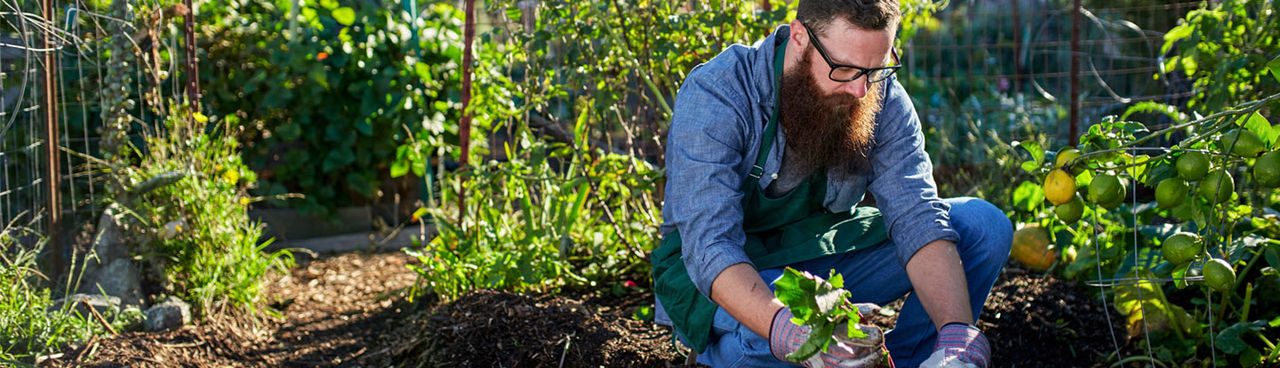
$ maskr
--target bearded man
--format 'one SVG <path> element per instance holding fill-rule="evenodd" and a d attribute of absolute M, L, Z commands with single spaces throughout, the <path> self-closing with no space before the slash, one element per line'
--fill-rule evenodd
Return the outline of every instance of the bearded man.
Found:
<path fill-rule="evenodd" d="M 988 341 L 974 324 L 1009 254 L 1013 227 L 1003 212 L 981 198 L 939 199 L 919 120 L 907 94 L 894 77 L 899 55 L 892 48 L 901 17 L 897 0 L 799 0 L 796 18 L 753 46 L 735 45 L 692 70 L 679 91 L 667 144 L 663 239 L 653 255 L 657 323 L 674 326 L 678 338 L 698 353 L 698 362 L 713 366 L 786 366 L 785 356 L 799 348 L 811 331 L 790 321 L 792 313 L 773 296 L 772 286 L 787 266 L 824 277 L 833 269 L 842 275 L 854 301 L 885 305 L 908 294 L 893 329 L 882 335 L 873 327 L 870 341 L 841 340 L 805 365 L 866 366 L 877 364 L 882 342 L 899 368 L 959 363 L 985 367 L 991 362 Z M 858 205 L 868 192 L 874 196 L 876 208 Z"/>

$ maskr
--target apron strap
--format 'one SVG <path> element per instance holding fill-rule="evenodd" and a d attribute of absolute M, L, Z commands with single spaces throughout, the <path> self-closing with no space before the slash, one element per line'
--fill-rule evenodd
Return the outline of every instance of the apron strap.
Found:
<path fill-rule="evenodd" d="M 769 152 L 770 152 L 775 141 L 779 117 L 780 103 L 779 104 L 781 94 L 780 83 L 783 73 L 786 47 L 788 43 L 788 39 L 783 39 L 782 43 L 776 47 L 774 58 L 774 77 L 775 105 L 770 118 L 767 123 L 763 135 L 762 143 L 757 155 L 756 160 L 749 174 L 750 181 L 757 183 L 764 173 L 764 167 L 767 161 Z"/>

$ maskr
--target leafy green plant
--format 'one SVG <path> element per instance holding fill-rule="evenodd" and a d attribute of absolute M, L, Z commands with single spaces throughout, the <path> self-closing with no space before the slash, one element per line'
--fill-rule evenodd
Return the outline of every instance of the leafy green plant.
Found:
<path fill-rule="evenodd" d="M 420 140 L 435 139 L 455 144 L 460 97 L 461 13 L 446 3 L 429 4 L 418 18 L 411 19 L 398 2 L 356 1 L 283 2 L 266 0 L 234 0 L 221 4 L 207 3 L 200 14 L 202 48 L 208 50 L 200 79 L 208 109 L 226 117 L 228 124 L 244 128 L 235 132 L 244 143 L 245 162 L 261 173 L 261 184 L 254 194 L 271 196 L 289 193 L 303 193 L 302 203 L 289 203 L 311 211 L 324 212 L 340 206 L 365 204 L 393 194 L 382 192 L 383 184 L 395 173 L 404 174 L 409 166 L 403 144 L 416 135 Z M 273 199 L 269 204 L 287 205 Z"/>
<path fill-rule="evenodd" d="M 293 263 L 289 251 L 264 252 L 270 241 L 260 243 L 264 226 L 249 219 L 247 213 L 248 204 L 263 198 L 249 196 L 247 190 L 255 181 L 255 174 L 242 163 L 237 143 L 228 124 L 211 123 L 209 118 L 182 105 L 175 105 L 156 132 L 145 136 L 146 153 L 138 164 L 116 174 L 136 197 L 121 203 L 131 214 L 128 228 L 134 239 L 144 241 L 143 258 L 155 263 L 164 270 L 165 280 L 175 294 L 192 303 L 198 313 L 219 313 L 231 308 L 253 312 L 261 309 L 264 277 L 271 271 L 284 269 Z"/>
<path fill-rule="evenodd" d="M 1220 111 L 1242 102 L 1256 100 L 1280 92 L 1280 81 L 1267 75 L 1275 76 L 1275 68 L 1267 68 L 1268 63 L 1280 56 L 1280 14 L 1275 10 L 1276 4 L 1270 0 L 1231 0 L 1204 4 L 1202 8 L 1188 13 L 1178 25 L 1166 33 L 1161 51 L 1169 55 L 1160 66 L 1164 72 L 1180 71 L 1193 81 L 1193 96 L 1186 106 L 1201 111 Z"/>
<path fill-rule="evenodd" d="M 265 252 L 270 240 L 262 243 L 263 225 L 248 218 L 248 205 L 265 198 L 249 196 L 248 190 L 255 182 L 255 174 L 241 162 L 239 147 L 229 126 L 223 123 L 212 123 L 210 118 L 183 105 L 173 104 L 159 125 L 144 133 L 142 146 L 127 145 L 138 161 L 110 162 L 82 155 L 105 170 L 112 186 L 122 188 L 107 198 L 124 234 L 124 241 L 133 245 L 130 252 L 143 262 L 147 282 L 158 285 L 161 293 L 172 293 L 193 304 L 197 315 L 219 314 L 233 310 L 254 313 L 263 311 L 262 289 L 265 275 L 274 270 L 283 270 L 292 265 L 292 254 L 286 250 Z"/>
<path fill-rule="evenodd" d="M 793 314 L 792 323 L 811 328 L 809 338 L 795 351 L 785 357 L 792 362 L 802 362 L 822 351 L 826 351 L 831 343 L 836 342 L 835 332 L 840 324 L 845 324 L 848 339 L 866 338 L 867 334 L 860 329 L 861 316 L 853 303 L 849 300 L 851 293 L 843 288 L 843 276 L 832 270 L 827 280 L 787 267 L 779 280 L 775 282 L 775 295 Z"/>
<path fill-rule="evenodd" d="M 18 238 L 40 238 L 38 233 L 10 224 L 0 234 L 0 365 L 35 363 L 36 357 L 54 352 L 71 342 L 84 340 L 95 334 L 101 334 L 103 329 L 84 316 L 73 313 L 70 304 L 55 308 L 48 282 L 37 269 L 36 258 L 45 239 L 40 239 L 37 246 L 29 248 L 19 243 Z"/>
<path fill-rule="evenodd" d="M 475 288 L 551 291 L 564 287 L 594 287 L 644 272 L 646 243 L 657 225 L 657 214 L 653 207 L 633 208 L 634 194 L 653 190 L 660 175 L 655 169 L 642 161 L 621 155 L 578 152 L 561 143 L 552 144 L 536 141 L 527 130 L 522 130 L 518 145 L 524 147 L 524 154 L 517 154 L 512 146 L 507 146 L 508 157 L 517 157 L 504 163 L 491 162 L 473 167 L 468 173 L 445 175 L 440 207 L 425 208 L 418 213 L 435 218 L 438 234 L 421 248 L 406 250 L 422 262 L 422 266 L 409 266 L 418 272 L 427 291 L 450 299 Z M 462 209 L 464 217 L 458 221 L 457 197 L 463 190 L 467 193 Z"/>

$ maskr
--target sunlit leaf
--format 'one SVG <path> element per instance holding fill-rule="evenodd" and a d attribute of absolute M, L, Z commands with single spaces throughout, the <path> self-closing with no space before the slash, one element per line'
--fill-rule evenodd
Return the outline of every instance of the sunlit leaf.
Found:
<path fill-rule="evenodd" d="M 341 24 L 345 26 L 349 26 L 353 24 L 355 20 L 356 15 L 354 9 L 347 7 L 339 7 L 341 8 L 334 9 L 331 14 L 336 21 Z"/>

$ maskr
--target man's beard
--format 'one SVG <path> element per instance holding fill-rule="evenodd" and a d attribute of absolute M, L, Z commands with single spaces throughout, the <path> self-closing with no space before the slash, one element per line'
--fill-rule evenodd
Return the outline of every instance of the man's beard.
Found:
<path fill-rule="evenodd" d="M 881 93 L 879 83 L 868 85 L 866 95 L 862 99 L 843 93 L 825 95 L 820 91 L 814 77 L 809 71 L 813 62 L 812 53 L 806 53 L 805 57 L 791 70 L 785 72 L 781 82 L 780 119 L 790 153 L 799 156 L 794 160 L 786 160 L 800 164 L 801 172 L 811 172 L 816 169 L 837 168 L 853 173 L 864 173 L 870 166 L 869 154 L 874 142 L 875 117 L 881 108 Z"/>

